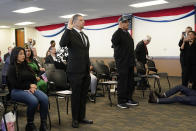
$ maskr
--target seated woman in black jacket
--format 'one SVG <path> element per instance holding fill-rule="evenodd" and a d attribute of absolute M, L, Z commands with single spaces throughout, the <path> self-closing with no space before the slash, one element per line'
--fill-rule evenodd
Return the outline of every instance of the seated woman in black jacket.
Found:
<path fill-rule="evenodd" d="M 25 59 L 26 59 L 25 51 L 23 48 L 19 47 L 15 47 L 12 52 L 11 54 L 10 61 L 10 65 L 8 71 L 8 79 L 9 87 L 11 90 L 11 96 L 12 100 L 13 100 L 24 103 L 27 105 L 27 120 L 26 131 L 36 131 L 36 128 L 33 122 L 34 120 L 34 115 L 37 108 L 38 104 L 40 104 L 40 114 L 41 120 L 40 131 L 47 131 L 47 125 L 46 121 L 48 112 L 48 99 L 47 95 L 42 92 L 43 91 L 38 90 L 36 85 L 37 81 L 34 73 L 27 63 Z"/>

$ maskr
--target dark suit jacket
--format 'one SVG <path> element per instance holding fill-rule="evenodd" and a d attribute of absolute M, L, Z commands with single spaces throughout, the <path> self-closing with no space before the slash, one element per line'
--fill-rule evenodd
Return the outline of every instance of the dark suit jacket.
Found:
<path fill-rule="evenodd" d="M 135 53 L 137 60 L 143 64 L 146 64 L 146 55 L 148 55 L 147 48 L 146 46 L 145 48 L 145 45 L 143 41 L 140 41 L 137 45 L 135 51 Z"/>
<path fill-rule="evenodd" d="M 45 64 L 54 64 L 54 61 L 52 56 L 50 55 L 48 55 L 45 59 Z"/>
<path fill-rule="evenodd" d="M 87 42 L 87 46 L 84 45 L 81 38 L 80 34 L 74 29 L 71 30 L 67 29 L 66 29 L 60 41 L 60 46 L 63 47 L 67 47 L 68 49 L 68 55 L 67 68 L 67 72 L 74 73 L 85 73 L 89 72 L 90 65 L 89 54 L 89 41 L 87 36 L 85 35 Z"/>

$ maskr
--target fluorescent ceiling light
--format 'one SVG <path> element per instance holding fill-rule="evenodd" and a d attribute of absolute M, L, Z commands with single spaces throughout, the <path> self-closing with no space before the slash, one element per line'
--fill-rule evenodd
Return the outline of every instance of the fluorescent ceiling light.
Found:
<path fill-rule="evenodd" d="M 167 1 L 163 0 L 155 0 L 151 1 L 139 3 L 129 5 L 129 6 L 137 8 L 150 6 L 155 5 L 163 4 L 168 3 Z"/>
<path fill-rule="evenodd" d="M 23 22 L 19 23 L 14 24 L 16 25 L 27 25 L 34 24 L 34 22 Z"/>
<path fill-rule="evenodd" d="M 10 28 L 10 26 L 0 26 L 0 28 Z"/>
<path fill-rule="evenodd" d="M 74 15 L 76 14 L 68 14 L 70 15 L 59 16 L 62 18 L 70 18 Z M 75 13 L 83 16 L 88 16 L 85 14 L 79 13 Z"/>
<path fill-rule="evenodd" d="M 45 10 L 43 8 L 33 7 L 29 7 L 25 8 L 13 11 L 11 12 L 20 13 L 30 13 L 38 11 Z"/>

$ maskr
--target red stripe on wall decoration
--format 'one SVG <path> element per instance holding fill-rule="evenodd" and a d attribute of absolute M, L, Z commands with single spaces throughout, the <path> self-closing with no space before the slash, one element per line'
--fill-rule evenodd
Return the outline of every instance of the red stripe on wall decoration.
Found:
<path fill-rule="evenodd" d="M 56 24 L 43 26 L 35 27 L 38 31 L 44 31 L 56 29 L 61 27 L 65 26 L 65 23 L 60 23 L 62 24 Z"/>
<path fill-rule="evenodd" d="M 188 6 L 176 8 L 167 9 L 154 11 L 146 12 L 132 14 L 135 16 L 140 17 L 155 17 L 168 16 L 172 16 L 184 14 L 189 12 L 193 10 L 195 8 L 192 4 L 192 6 Z"/>

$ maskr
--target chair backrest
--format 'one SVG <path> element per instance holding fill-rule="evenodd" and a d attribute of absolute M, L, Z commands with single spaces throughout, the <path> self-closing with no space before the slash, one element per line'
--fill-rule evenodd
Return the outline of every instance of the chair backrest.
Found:
<path fill-rule="evenodd" d="M 148 73 L 150 71 L 158 73 L 157 72 L 157 71 L 155 63 L 153 60 L 147 59 L 147 63 Z"/>
<path fill-rule="evenodd" d="M 110 67 L 110 72 L 116 72 L 116 66 L 115 61 L 111 61 L 108 63 L 109 69 Z"/>
<path fill-rule="evenodd" d="M 54 64 L 44 64 L 44 67 L 46 71 L 49 70 L 50 71 L 54 71 L 56 69 Z"/>
<path fill-rule="evenodd" d="M 52 70 L 46 70 L 46 75 L 48 79 L 48 81 L 50 81 L 54 82 L 56 89 L 57 90 L 64 90 L 69 89 L 68 83 L 67 80 L 67 76 L 65 71 L 61 69 L 56 69 Z"/>
<path fill-rule="evenodd" d="M 146 70 L 145 67 L 141 62 L 137 61 L 136 62 L 136 66 L 137 74 L 141 74 L 139 75 L 143 74 L 141 75 L 146 74 Z"/>

